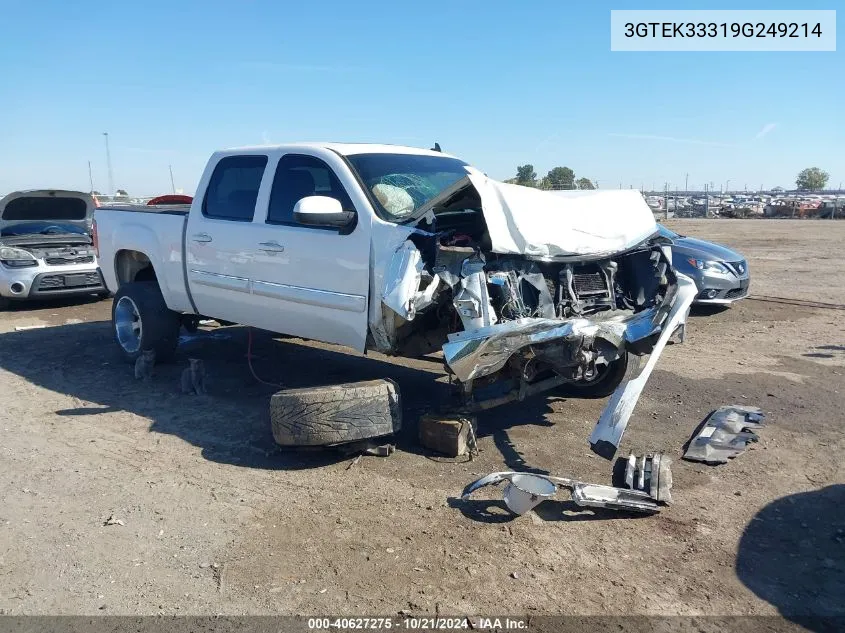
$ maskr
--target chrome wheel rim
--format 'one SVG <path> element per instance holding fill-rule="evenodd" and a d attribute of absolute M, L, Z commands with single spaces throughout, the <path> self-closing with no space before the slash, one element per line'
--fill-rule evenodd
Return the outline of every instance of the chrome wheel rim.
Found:
<path fill-rule="evenodd" d="M 141 345 L 142 331 L 142 323 L 139 310 L 137 306 L 133 300 L 127 296 L 123 296 L 117 301 L 114 311 L 114 324 L 117 341 L 125 352 L 132 353 L 139 351 Z"/>

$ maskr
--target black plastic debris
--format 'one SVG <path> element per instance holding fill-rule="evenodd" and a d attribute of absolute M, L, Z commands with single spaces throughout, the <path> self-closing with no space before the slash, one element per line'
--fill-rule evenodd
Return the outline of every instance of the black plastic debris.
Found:
<path fill-rule="evenodd" d="M 742 453 L 746 450 L 749 443 L 758 441 L 758 437 L 753 431 L 763 428 L 765 415 L 760 408 L 735 405 L 721 407 L 710 414 L 699 431 L 691 441 L 683 457 L 686 460 L 714 464 L 722 464 Z"/>

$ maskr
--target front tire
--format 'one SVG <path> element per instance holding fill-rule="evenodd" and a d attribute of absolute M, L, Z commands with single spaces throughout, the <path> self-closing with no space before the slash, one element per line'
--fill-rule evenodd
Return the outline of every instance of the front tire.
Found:
<path fill-rule="evenodd" d="M 165 361 L 172 358 L 177 348 L 180 323 L 180 315 L 168 308 L 156 282 L 132 282 L 122 285 L 115 295 L 112 308 L 112 323 L 117 343 L 125 359 L 129 362 L 135 362 L 144 350 L 155 350 L 157 361 Z"/>
<path fill-rule="evenodd" d="M 611 395 L 625 378 L 628 366 L 628 353 L 624 351 L 620 358 L 611 362 L 592 380 L 584 380 L 565 384 L 562 388 L 566 395 L 579 398 L 602 398 Z"/>

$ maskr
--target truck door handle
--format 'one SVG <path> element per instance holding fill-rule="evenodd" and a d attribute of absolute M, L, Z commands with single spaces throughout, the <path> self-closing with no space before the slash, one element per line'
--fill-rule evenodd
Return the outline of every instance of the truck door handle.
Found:
<path fill-rule="evenodd" d="M 275 241 L 268 241 L 259 243 L 261 250 L 269 252 L 284 252 L 284 246 Z"/>
<path fill-rule="evenodd" d="M 207 243 L 212 241 L 212 237 L 206 233 L 200 233 L 192 235 L 192 240 L 196 242 L 203 243 Z"/>

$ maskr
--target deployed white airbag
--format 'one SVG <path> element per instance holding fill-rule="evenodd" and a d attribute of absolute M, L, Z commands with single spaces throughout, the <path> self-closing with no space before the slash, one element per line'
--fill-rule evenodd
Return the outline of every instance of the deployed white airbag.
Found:
<path fill-rule="evenodd" d="M 657 229 L 653 214 L 638 190 L 579 191 L 544 191 L 528 187 L 503 183 L 488 178 L 476 170 L 468 170 L 470 180 L 480 195 L 484 215 L 491 239 L 493 252 L 505 254 L 520 254 L 538 257 L 551 257 L 569 255 L 600 255 L 617 253 L 633 247 L 654 233 Z"/>

